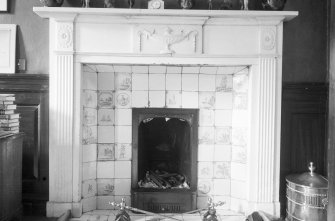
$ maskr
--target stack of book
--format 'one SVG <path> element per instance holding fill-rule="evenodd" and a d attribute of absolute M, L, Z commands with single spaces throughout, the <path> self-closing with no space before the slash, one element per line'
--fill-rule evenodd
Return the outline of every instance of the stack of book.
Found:
<path fill-rule="evenodd" d="M 19 133 L 19 117 L 20 117 L 19 113 L 15 113 L 16 108 L 16 104 L 14 104 L 15 99 L 15 95 L 13 94 L 0 94 L 0 134 L 10 134 Z"/>

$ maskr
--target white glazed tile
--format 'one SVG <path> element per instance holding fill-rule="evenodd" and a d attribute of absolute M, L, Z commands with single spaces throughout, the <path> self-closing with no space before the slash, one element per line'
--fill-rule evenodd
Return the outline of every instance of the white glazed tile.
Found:
<path fill-rule="evenodd" d="M 112 91 L 115 90 L 115 86 L 114 73 L 98 73 L 98 90 L 108 90 Z"/>
<path fill-rule="evenodd" d="M 232 153 L 232 147 L 229 145 L 215 145 L 214 154 L 214 161 L 231 161 Z"/>
<path fill-rule="evenodd" d="M 94 180 L 84 180 L 82 183 L 82 196 L 83 198 L 87 198 L 95 196 L 97 193 L 97 186 L 95 178 Z"/>
<path fill-rule="evenodd" d="M 215 126 L 232 126 L 232 110 L 215 110 Z"/>
<path fill-rule="evenodd" d="M 237 74 L 249 74 L 249 67 L 247 66 L 235 66 L 235 70 L 234 73 Z"/>
<path fill-rule="evenodd" d="M 231 75 L 235 73 L 235 71 L 236 67 L 234 66 L 221 66 L 223 67 L 219 67 L 217 73 L 219 75 Z"/>
<path fill-rule="evenodd" d="M 132 127 L 130 126 L 117 126 L 115 129 L 115 143 L 132 143 Z"/>
<path fill-rule="evenodd" d="M 238 146 L 246 146 L 248 142 L 248 129 L 244 127 L 233 127 L 232 132 L 232 144 Z"/>
<path fill-rule="evenodd" d="M 147 74 L 134 74 L 136 73 L 132 74 L 132 89 L 133 91 L 144 90 L 148 90 L 149 88 L 149 78 L 148 80 L 149 75 Z"/>
<path fill-rule="evenodd" d="M 132 110 L 130 109 L 115 109 L 115 125 L 120 125 L 125 126 L 129 125 L 128 126 L 132 124 Z"/>
<path fill-rule="evenodd" d="M 98 143 L 114 143 L 115 139 L 114 138 L 114 134 L 115 130 L 114 126 L 98 126 Z"/>
<path fill-rule="evenodd" d="M 187 92 L 183 91 L 182 94 L 182 108 L 198 108 L 199 106 L 199 100 L 198 92 Z"/>
<path fill-rule="evenodd" d="M 199 92 L 199 108 L 208 109 L 214 109 L 215 107 L 215 92 Z"/>
<path fill-rule="evenodd" d="M 83 124 L 86 125 L 97 125 L 97 109 L 93 108 L 84 108 L 83 113 Z"/>
<path fill-rule="evenodd" d="M 230 195 L 231 185 L 230 180 L 226 179 L 214 179 L 213 182 L 214 195 L 216 195 L 225 196 Z"/>
<path fill-rule="evenodd" d="M 213 188 L 213 183 L 211 179 L 198 179 L 198 196 L 207 196 L 212 194 Z"/>
<path fill-rule="evenodd" d="M 198 91 L 199 89 L 198 74 L 182 74 L 182 91 Z"/>
<path fill-rule="evenodd" d="M 115 114 L 115 110 L 113 109 L 107 109 L 103 108 L 98 110 L 98 125 L 101 126 L 113 126 L 115 122 L 114 123 Z"/>
<path fill-rule="evenodd" d="M 83 106 L 86 107 L 96 108 L 97 106 L 97 100 L 98 94 L 97 96 L 97 91 L 89 90 L 83 90 Z"/>
<path fill-rule="evenodd" d="M 82 199 L 83 211 L 84 213 L 87 212 L 94 210 L 97 208 L 97 204 L 96 206 L 97 203 L 95 195 L 94 197 L 93 197 Z"/>
<path fill-rule="evenodd" d="M 108 203 L 115 201 L 115 197 L 113 196 L 97 196 L 97 209 L 102 210 L 107 210 L 114 209 L 114 207 Z M 99 220 L 99 221 L 104 218 L 99 215 L 99 218 L 95 220 Z"/>
<path fill-rule="evenodd" d="M 198 161 L 213 161 L 214 155 L 214 145 L 208 145 L 200 144 L 198 148 Z"/>
<path fill-rule="evenodd" d="M 132 87 L 131 77 L 131 73 L 130 72 L 128 73 L 115 73 L 115 89 L 118 90 L 126 90 L 130 91 Z"/>
<path fill-rule="evenodd" d="M 229 92 L 216 92 L 215 95 L 216 99 L 215 105 L 215 109 L 232 109 L 233 107 L 233 93 Z"/>
<path fill-rule="evenodd" d="M 233 77 L 233 88 L 234 92 L 242 93 L 245 92 L 245 93 L 248 92 L 249 84 L 249 78 L 247 74 L 235 74 Z"/>
<path fill-rule="evenodd" d="M 136 107 L 141 108 L 148 107 L 148 91 L 132 91 L 132 107 Z"/>
<path fill-rule="evenodd" d="M 97 164 L 97 178 L 99 179 L 114 178 L 115 161 L 98 161 Z"/>
<path fill-rule="evenodd" d="M 165 90 L 165 74 L 149 74 L 149 91 L 164 90 Z"/>
<path fill-rule="evenodd" d="M 98 71 L 95 65 L 83 64 L 82 69 L 83 74 L 84 72 L 97 73 Z"/>
<path fill-rule="evenodd" d="M 199 127 L 199 144 L 214 144 L 215 136 L 214 137 L 215 133 L 214 127 Z"/>
<path fill-rule="evenodd" d="M 131 161 L 115 161 L 115 178 L 119 178 L 130 179 L 131 177 Z"/>
<path fill-rule="evenodd" d="M 232 113 L 232 126 L 235 127 L 247 127 L 249 124 L 249 116 L 248 118 L 249 112 L 246 110 L 234 110 Z"/>
<path fill-rule="evenodd" d="M 245 199 L 246 197 L 246 192 L 247 188 L 246 183 L 242 181 L 238 181 L 232 180 L 231 183 L 231 196 L 234 198 Z"/>
<path fill-rule="evenodd" d="M 136 66 L 132 66 L 132 72 L 138 74 L 148 74 L 149 72 L 149 67 L 145 65 L 140 65 Z"/>
<path fill-rule="evenodd" d="M 98 96 L 98 104 L 99 108 L 113 108 L 114 106 L 114 92 L 112 91 L 99 91 Z"/>
<path fill-rule="evenodd" d="M 97 175 L 97 163 L 95 162 L 86 162 L 88 163 L 83 163 L 82 166 L 83 167 L 82 170 L 82 175 L 83 175 L 82 179 L 85 180 L 96 179 Z"/>
<path fill-rule="evenodd" d="M 115 158 L 117 160 L 131 160 L 132 148 L 131 144 L 118 143 L 117 145 L 116 143 L 116 147 Z"/>
<path fill-rule="evenodd" d="M 82 161 L 85 162 L 92 162 L 97 160 L 97 145 L 95 144 L 92 144 L 88 145 L 82 145 L 82 157 L 83 155 Z"/>
<path fill-rule="evenodd" d="M 152 74 L 165 74 L 167 69 L 167 67 L 165 66 L 160 66 L 156 65 L 158 66 L 154 65 L 156 66 L 149 66 L 149 73 Z"/>
<path fill-rule="evenodd" d="M 114 160 L 115 150 L 115 145 L 113 144 L 98 144 L 98 160 Z"/>
<path fill-rule="evenodd" d="M 208 196 L 197 196 L 197 208 L 207 208 L 208 206 Z"/>
<path fill-rule="evenodd" d="M 165 91 L 149 91 L 149 106 L 154 108 L 165 107 Z"/>
<path fill-rule="evenodd" d="M 129 91 L 118 91 L 117 90 L 115 99 L 116 107 L 119 108 L 131 108 L 132 103 L 131 102 L 131 92 Z"/>
<path fill-rule="evenodd" d="M 130 195 L 131 185 L 131 179 L 115 179 L 115 195 Z"/>
<path fill-rule="evenodd" d="M 97 179 L 97 194 L 100 196 L 108 195 L 111 196 L 115 195 L 115 190 L 114 179 Z"/>
<path fill-rule="evenodd" d="M 97 79 L 97 73 L 84 72 L 83 75 L 83 84 L 82 88 L 84 89 L 91 90 L 97 90 L 98 86 Z"/>
<path fill-rule="evenodd" d="M 113 68 L 114 68 L 114 72 L 127 73 L 131 73 L 132 71 L 132 66 L 130 65 L 114 65 Z"/>
<path fill-rule="evenodd" d="M 200 66 L 185 66 L 183 67 L 182 68 L 182 73 L 185 74 L 199 74 L 200 70 Z"/>
<path fill-rule="evenodd" d="M 216 75 L 216 91 L 219 92 L 232 92 L 233 86 L 233 76 L 231 75 Z"/>
<path fill-rule="evenodd" d="M 165 73 L 170 74 L 181 74 L 182 72 L 182 67 L 180 66 L 167 66 L 167 72 Z"/>
<path fill-rule="evenodd" d="M 200 68 L 200 74 L 204 74 L 215 75 L 217 73 L 218 67 L 212 66 L 204 66 Z"/>
<path fill-rule="evenodd" d="M 231 166 L 230 162 L 215 162 L 214 165 L 214 176 L 215 178 L 230 179 L 231 175 Z"/>
<path fill-rule="evenodd" d="M 244 93 L 235 93 L 233 99 L 233 105 L 234 109 L 247 109 L 248 107 L 248 94 Z"/>
<path fill-rule="evenodd" d="M 233 146 L 232 149 L 232 161 L 237 163 L 246 164 L 247 162 L 247 151 L 245 147 Z"/>
<path fill-rule="evenodd" d="M 166 77 L 166 90 L 182 91 L 181 90 L 181 84 L 182 80 L 181 79 L 181 74 L 167 74 Z"/>
<path fill-rule="evenodd" d="M 231 218 L 235 216 L 229 216 L 225 214 L 227 213 L 226 211 L 230 209 L 230 196 L 222 196 L 218 195 L 213 197 L 215 203 L 216 202 L 223 202 L 224 204 L 216 207 L 217 213 L 218 215 L 223 214 L 221 217 L 221 220 L 226 221 L 238 221 L 238 219 L 233 219 Z M 244 221 L 244 217 L 245 218 L 244 216 L 242 220 Z M 227 218 L 227 220 L 224 219 Z"/>
<path fill-rule="evenodd" d="M 215 143 L 217 144 L 230 145 L 231 143 L 231 127 L 216 127 L 215 130 Z"/>
<path fill-rule="evenodd" d="M 113 73 L 114 71 L 114 69 L 113 65 L 95 65 L 97 72 L 102 73 L 100 72 L 104 72 Z"/>
<path fill-rule="evenodd" d="M 166 107 L 169 108 L 181 108 L 182 106 L 182 95 L 181 91 L 166 91 Z"/>
<path fill-rule="evenodd" d="M 97 126 L 83 126 L 82 129 L 82 144 L 86 145 L 87 144 L 92 144 L 97 143 Z"/>
<path fill-rule="evenodd" d="M 200 109 L 199 114 L 199 125 L 202 126 L 214 126 L 215 119 L 214 110 L 204 109 Z"/>
<path fill-rule="evenodd" d="M 246 164 L 239 163 L 233 162 L 231 164 L 231 179 L 233 180 L 242 181 L 246 181 L 247 179 L 247 168 Z"/>
<path fill-rule="evenodd" d="M 199 77 L 199 91 L 212 91 L 214 92 L 216 88 L 216 75 L 200 74 Z"/>
<path fill-rule="evenodd" d="M 211 179 L 213 176 L 213 163 L 211 162 L 198 162 L 198 177 L 200 178 Z"/>

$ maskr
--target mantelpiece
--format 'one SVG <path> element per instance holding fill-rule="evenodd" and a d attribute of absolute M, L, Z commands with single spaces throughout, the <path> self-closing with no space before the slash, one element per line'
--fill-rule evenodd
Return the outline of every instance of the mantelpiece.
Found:
<path fill-rule="evenodd" d="M 245 176 L 245 192 L 240 203 L 232 204 L 230 209 L 236 211 L 243 207 L 242 212 L 246 213 L 256 210 L 262 210 L 278 216 L 280 210 L 279 197 L 280 128 L 281 110 L 281 76 L 283 23 L 297 16 L 297 12 L 239 11 L 173 10 L 108 9 L 56 8 L 34 8 L 35 13 L 50 20 L 50 162 L 50 192 L 47 210 L 49 216 L 58 216 L 67 209 L 71 209 L 75 217 L 80 216 L 85 208 L 82 198 L 83 179 L 82 174 L 82 128 L 83 122 L 82 97 L 84 64 L 94 65 L 129 65 L 194 66 L 198 65 L 211 67 L 240 66 L 247 66 L 249 70 L 248 75 L 248 106 L 245 113 L 248 127 L 247 158 Z"/>

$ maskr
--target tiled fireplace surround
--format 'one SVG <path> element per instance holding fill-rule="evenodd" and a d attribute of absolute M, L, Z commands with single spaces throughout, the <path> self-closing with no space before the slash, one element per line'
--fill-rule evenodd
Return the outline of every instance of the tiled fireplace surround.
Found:
<path fill-rule="evenodd" d="M 98 209 L 114 209 L 107 205 L 109 201 L 119 201 L 123 197 L 130 202 L 131 166 L 132 151 L 131 114 L 133 107 L 152 108 L 188 108 L 199 109 L 197 208 L 205 207 L 208 196 L 227 202 L 221 209 L 245 213 L 260 210 L 279 216 L 279 184 L 282 44 L 283 21 L 292 19 L 298 13 L 292 12 L 163 10 L 159 11 L 131 9 L 34 8 L 35 13 L 44 18 L 50 18 L 50 119 L 49 200 L 47 207 L 47 216 L 58 216 L 70 208 L 74 217 L 79 217 L 85 212 Z"/>

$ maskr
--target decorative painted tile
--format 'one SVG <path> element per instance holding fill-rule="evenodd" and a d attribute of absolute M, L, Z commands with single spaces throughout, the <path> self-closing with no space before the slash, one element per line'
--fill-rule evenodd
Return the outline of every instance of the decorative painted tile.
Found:
<path fill-rule="evenodd" d="M 213 67 L 209 66 L 204 66 L 200 68 L 200 74 L 204 74 L 215 75 L 217 73 L 218 67 L 212 66 Z"/>
<path fill-rule="evenodd" d="M 247 151 L 245 147 L 233 146 L 232 151 L 232 161 L 235 162 L 245 164 L 247 163 Z"/>
<path fill-rule="evenodd" d="M 155 91 L 157 90 L 162 91 L 160 90 L 165 90 L 165 74 L 151 74 L 150 72 L 149 77 L 149 91 Z"/>
<path fill-rule="evenodd" d="M 131 108 L 131 92 L 127 91 L 117 91 L 116 94 L 116 107 L 119 108 Z"/>
<path fill-rule="evenodd" d="M 115 134 L 115 130 L 114 126 L 98 126 L 98 143 L 114 143 L 115 139 L 114 134 Z"/>
<path fill-rule="evenodd" d="M 130 72 L 128 73 L 115 73 L 115 86 L 116 90 L 126 90 L 130 91 L 132 86 L 131 78 L 131 74 Z"/>
<path fill-rule="evenodd" d="M 115 178 L 130 179 L 131 177 L 131 161 L 115 161 Z"/>
<path fill-rule="evenodd" d="M 165 66 L 153 65 L 155 66 L 149 66 L 149 73 L 152 74 L 165 74 L 167 69 L 167 67 Z"/>
<path fill-rule="evenodd" d="M 95 65 L 95 66 L 97 70 L 97 72 L 102 73 L 100 72 L 114 73 L 114 69 L 113 65 L 105 65 L 99 64 L 101 65 Z"/>
<path fill-rule="evenodd" d="M 199 138 L 199 144 L 214 144 L 214 135 L 215 135 L 214 131 L 214 127 L 199 127 L 199 135 L 198 140 Z"/>
<path fill-rule="evenodd" d="M 132 72 L 138 74 L 148 74 L 149 72 L 149 67 L 145 65 L 140 65 L 136 66 L 132 66 Z"/>
<path fill-rule="evenodd" d="M 126 144 L 118 143 L 117 145 L 116 143 L 116 147 L 115 158 L 117 160 L 131 160 L 132 148 L 131 144 Z"/>
<path fill-rule="evenodd" d="M 198 92 L 194 92 L 182 91 L 182 108 L 198 108 L 199 106 L 199 94 Z"/>
<path fill-rule="evenodd" d="M 231 176 L 230 171 L 231 173 L 231 167 L 229 162 L 215 162 L 214 165 L 214 177 L 217 178 L 230 179 Z"/>
<path fill-rule="evenodd" d="M 213 161 L 214 155 L 214 145 L 208 145 L 200 144 L 198 148 L 198 161 Z"/>
<path fill-rule="evenodd" d="M 248 107 L 248 94 L 244 93 L 235 93 L 234 96 L 234 109 L 247 109 Z"/>
<path fill-rule="evenodd" d="M 198 74 L 182 74 L 182 91 L 198 91 L 199 89 Z"/>
<path fill-rule="evenodd" d="M 94 196 L 95 197 L 86 198 L 82 200 L 83 209 L 83 213 L 91 211 L 96 209 L 97 207 L 96 197 Z"/>
<path fill-rule="evenodd" d="M 182 72 L 182 67 L 180 66 L 167 66 L 167 72 L 165 73 L 170 74 L 181 74 Z"/>
<path fill-rule="evenodd" d="M 97 179 L 97 194 L 100 196 L 108 195 L 111 196 L 115 194 L 115 190 L 114 179 Z"/>
<path fill-rule="evenodd" d="M 83 124 L 88 126 L 89 125 L 97 125 L 97 109 L 93 108 L 84 108 L 83 113 Z"/>
<path fill-rule="evenodd" d="M 83 64 L 82 69 L 83 74 L 85 72 L 96 73 L 97 71 L 96 66 L 94 65 Z"/>
<path fill-rule="evenodd" d="M 235 74 L 233 77 L 233 88 L 234 92 L 238 92 L 239 93 L 244 92 L 244 93 L 248 92 L 249 84 L 249 76 L 246 74 Z"/>
<path fill-rule="evenodd" d="M 97 143 L 97 126 L 83 126 L 82 131 L 82 144 L 86 145 L 87 144 L 92 144 Z"/>
<path fill-rule="evenodd" d="M 169 72 L 166 76 L 166 90 L 167 90 L 181 91 L 181 84 L 182 80 L 181 79 L 181 74 L 169 74 Z"/>
<path fill-rule="evenodd" d="M 216 91 L 219 92 L 231 92 L 233 88 L 233 76 L 231 75 L 216 75 Z"/>
<path fill-rule="evenodd" d="M 115 151 L 115 145 L 113 144 L 99 144 L 98 147 L 98 160 L 114 160 L 115 158 L 114 159 Z"/>
<path fill-rule="evenodd" d="M 165 107 L 165 91 L 149 91 L 149 107 L 155 108 L 164 107 Z"/>
<path fill-rule="evenodd" d="M 97 163 L 95 162 L 90 162 L 86 163 L 83 163 L 82 166 L 82 178 L 83 180 L 87 180 L 96 179 L 97 175 Z"/>
<path fill-rule="evenodd" d="M 115 179 L 115 195 L 130 195 L 131 185 L 131 179 Z"/>
<path fill-rule="evenodd" d="M 200 109 L 199 114 L 199 125 L 202 126 L 214 126 L 215 117 L 214 112 L 214 110 L 204 109 Z"/>
<path fill-rule="evenodd" d="M 148 93 L 149 95 L 148 91 L 132 91 L 132 107 L 136 107 L 141 108 L 148 107 Z"/>
<path fill-rule="evenodd" d="M 199 77 L 199 91 L 213 91 L 213 93 L 216 89 L 216 75 L 200 74 Z"/>
<path fill-rule="evenodd" d="M 219 67 L 217 73 L 217 75 L 233 75 L 231 74 L 235 73 L 235 71 L 236 67 L 234 66 L 221 66 L 223 67 Z"/>
<path fill-rule="evenodd" d="M 215 107 L 215 92 L 199 92 L 199 108 L 210 109 L 214 109 Z"/>
<path fill-rule="evenodd" d="M 233 127 L 232 130 L 232 144 L 238 146 L 243 146 L 247 145 L 248 133 L 248 129 L 246 128 Z"/>
<path fill-rule="evenodd" d="M 198 195 L 201 196 L 211 195 L 211 191 L 213 190 L 213 183 L 211 179 L 199 179 L 198 182 Z"/>
<path fill-rule="evenodd" d="M 94 196 L 97 194 L 97 186 L 95 178 L 94 180 L 87 180 L 83 181 L 82 186 L 82 198 L 86 198 Z"/>
<path fill-rule="evenodd" d="M 247 168 L 246 164 L 236 163 L 237 162 L 232 162 L 231 165 L 231 179 L 233 180 L 242 181 L 246 181 L 247 179 Z"/>
<path fill-rule="evenodd" d="M 130 126 L 116 126 L 115 131 L 115 143 L 132 143 L 132 127 Z"/>
<path fill-rule="evenodd" d="M 97 178 L 99 179 L 114 178 L 115 161 L 98 161 L 97 164 Z"/>
<path fill-rule="evenodd" d="M 130 65 L 114 65 L 113 68 L 114 68 L 114 72 L 125 73 L 131 73 L 132 71 L 132 66 Z"/>
<path fill-rule="evenodd" d="M 112 91 L 99 91 L 98 96 L 98 104 L 99 108 L 113 108 L 114 106 L 114 92 Z"/>
<path fill-rule="evenodd" d="M 97 160 L 97 145 L 95 144 L 92 144 L 88 145 L 82 145 L 82 158 L 83 156 L 82 161 L 85 162 L 92 162 Z"/>
<path fill-rule="evenodd" d="M 97 106 L 97 91 L 89 90 L 83 90 L 83 106 L 86 107 L 96 108 Z"/>
<path fill-rule="evenodd" d="M 233 93 L 229 92 L 216 92 L 215 95 L 216 99 L 215 105 L 215 109 L 232 109 L 233 107 Z"/>
<path fill-rule="evenodd" d="M 115 84 L 114 73 L 98 73 L 98 90 L 107 90 L 111 91 L 115 90 Z"/>
<path fill-rule="evenodd" d="M 115 125 L 120 125 L 127 126 L 132 125 L 132 110 L 130 109 L 115 109 Z"/>
<path fill-rule="evenodd" d="M 215 110 L 215 126 L 232 126 L 232 110 Z"/>
<path fill-rule="evenodd" d="M 115 201 L 115 197 L 113 196 L 97 196 L 97 209 L 102 210 L 109 210 L 114 209 L 114 206 L 113 206 L 108 203 Z M 102 221 L 103 217 L 104 219 L 103 215 L 98 215 L 100 216 L 94 219 L 91 220 L 96 220 L 100 221 L 100 220 Z"/>
<path fill-rule="evenodd" d="M 185 74 L 199 74 L 200 70 L 200 66 L 183 66 L 182 69 L 182 73 Z"/>
<path fill-rule="evenodd" d="M 215 143 L 218 144 L 230 145 L 231 143 L 231 127 L 217 127 L 215 130 Z"/>
<path fill-rule="evenodd" d="M 133 91 L 142 90 L 148 90 L 149 88 L 149 78 L 148 80 L 149 75 L 147 74 L 134 74 L 136 73 L 132 74 L 132 89 Z"/>
<path fill-rule="evenodd" d="M 166 91 L 166 107 L 171 108 L 181 108 L 182 106 L 182 95 L 181 91 Z"/>
<path fill-rule="evenodd" d="M 231 188 L 231 184 L 229 179 L 214 179 L 213 182 L 213 191 L 214 195 L 227 196 L 231 195 L 230 194 Z"/>
<path fill-rule="evenodd" d="M 198 177 L 201 178 L 206 178 L 211 179 L 213 176 L 213 163 L 211 162 L 198 162 Z"/>
<path fill-rule="evenodd" d="M 83 72 L 83 83 L 82 87 L 83 89 L 92 90 L 97 90 L 97 73 Z"/>
<path fill-rule="evenodd" d="M 214 154 L 214 161 L 231 161 L 232 151 L 232 147 L 229 145 L 215 145 Z"/>
<path fill-rule="evenodd" d="M 115 110 L 113 109 L 99 109 L 98 112 L 98 125 L 101 126 L 113 126 L 115 122 L 114 117 L 115 119 Z"/>
<path fill-rule="evenodd" d="M 247 187 L 245 182 L 238 181 L 232 180 L 231 183 L 231 196 L 234 198 L 242 199 L 246 199 L 246 195 Z"/>

